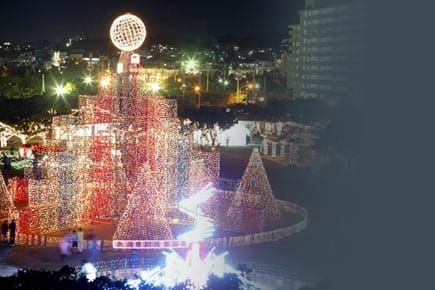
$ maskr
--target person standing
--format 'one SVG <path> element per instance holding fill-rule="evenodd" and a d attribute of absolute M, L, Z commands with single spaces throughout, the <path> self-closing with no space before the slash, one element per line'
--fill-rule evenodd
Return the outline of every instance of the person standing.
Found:
<path fill-rule="evenodd" d="M 4 170 L 6 171 L 8 168 L 7 161 L 8 163 L 7 157 L 6 153 L 5 155 L 4 153 L 2 159 Z"/>
<path fill-rule="evenodd" d="M 95 235 L 93 231 L 93 229 L 91 229 L 89 234 L 89 238 L 90 242 L 88 250 L 89 250 L 89 260 L 92 262 L 98 261 L 99 255 L 99 250 L 97 244 L 97 240 Z"/>
<path fill-rule="evenodd" d="M 9 221 L 5 220 L 4 221 L 2 224 L 2 244 L 3 244 L 7 245 L 8 239 L 7 241 L 8 226 L 8 222 Z"/>
<path fill-rule="evenodd" d="M 73 230 L 71 237 L 72 237 L 72 252 L 76 252 L 78 249 L 78 236 L 76 230 Z"/>
<path fill-rule="evenodd" d="M 61 262 L 64 262 L 67 256 L 71 255 L 72 241 L 72 234 L 70 233 L 68 233 L 60 239 L 59 243 L 61 259 Z"/>
<path fill-rule="evenodd" d="M 11 164 L 12 160 L 11 157 L 7 156 L 6 157 L 6 161 L 7 167 L 6 165 L 6 170 L 9 170 L 7 171 L 11 170 Z"/>
<path fill-rule="evenodd" d="M 81 253 L 83 249 L 84 235 L 84 233 L 82 229 L 80 227 L 77 232 L 77 240 L 78 252 Z"/>
<path fill-rule="evenodd" d="M 14 244 L 15 246 L 15 238 L 16 228 L 16 224 L 13 218 L 11 222 L 9 225 L 9 244 L 13 246 Z"/>
<path fill-rule="evenodd" d="M 42 179 L 41 178 L 41 172 L 39 166 L 39 162 L 37 158 L 35 157 L 32 162 L 32 173 L 34 178 L 38 180 Z"/>

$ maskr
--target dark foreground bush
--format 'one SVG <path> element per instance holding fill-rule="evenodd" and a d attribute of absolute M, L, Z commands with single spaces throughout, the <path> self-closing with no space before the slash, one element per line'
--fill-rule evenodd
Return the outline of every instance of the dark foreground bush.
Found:
<path fill-rule="evenodd" d="M 21 270 L 14 275 L 9 277 L 0 277 L 0 281 L 1 289 L 44 290 L 126 290 L 134 289 L 126 285 L 126 280 L 113 280 L 107 277 L 102 276 L 97 278 L 92 282 L 88 282 L 85 276 L 80 273 L 76 268 L 65 266 L 58 271 L 31 270 L 27 269 Z M 241 282 L 235 274 L 226 274 L 222 279 L 212 275 L 209 280 L 208 286 L 203 289 L 210 290 L 240 290 Z M 156 287 L 151 285 L 141 284 L 139 287 L 140 290 L 162 290 L 162 287 Z M 181 284 L 173 288 L 177 290 L 185 289 L 189 286 L 186 284 Z"/>

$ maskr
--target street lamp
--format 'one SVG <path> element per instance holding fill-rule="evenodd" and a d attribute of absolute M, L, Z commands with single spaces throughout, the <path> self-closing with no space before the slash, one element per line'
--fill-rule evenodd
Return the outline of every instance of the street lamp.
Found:
<path fill-rule="evenodd" d="M 181 61 L 180 66 L 180 71 L 182 75 L 182 86 L 181 86 L 183 97 L 185 96 L 186 78 L 186 74 L 195 75 L 198 73 L 199 62 L 193 57 L 186 60 Z"/>
<path fill-rule="evenodd" d="M 198 73 L 197 66 L 198 68 L 198 61 L 196 59 L 192 58 L 191 58 L 184 62 L 185 73 L 191 73 L 195 74 Z"/>
<path fill-rule="evenodd" d="M 61 85 L 56 85 L 54 89 L 54 93 L 59 97 L 59 96 L 62 97 L 67 93 L 67 90 L 65 86 Z"/>
<path fill-rule="evenodd" d="M 241 89 L 243 89 L 244 87 L 241 88 L 240 85 L 240 80 L 246 77 L 247 76 L 243 75 L 240 71 L 235 71 L 234 74 L 235 75 L 234 77 L 236 81 L 236 103 L 239 103 Z"/>
<path fill-rule="evenodd" d="M 154 94 L 161 89 L 160 84 L 156 82 L 152 82 L 154 83 L 150 83 L 150 88 L 151 90 Z"/>
<path fill-rule="evenodd" d="M 258 101 L 257 100 L 257 97 L 258 91 L 260 87 L 261 86 L 257 83 L 255 83 L 253 84 L 254 94 L 254 102 Z M 261 102 L 263 101 L 258 100 Z"/>
<path fill-rule="evenodd" d="M 68 94 L 69 94 L 75 90 L 75 86 L 74 84 L 70 82 L 66 82 L 64 85 L 63 82 L 60 84 L 55 84 L 55 85 L 54 89 L 53 87 L 54 93 L 57 97 L 63 97 Z"/>
<path fill-rule="evenodd" d="M 111 79 L 110 76 L 104 76 L 100 81 L 100 85 L 102 88 L 106 88 L 109 87 L 110 83 L 111 83 Z"/>
<path fill-rule="evenodd" d="M 200 85 L 199 87 L 198 85 L 194 87 L 194 90 L 195 92 L 198 96 L 198 102 L 197 106 L 199 110 L 201 104 L 200 103 Z"/>
<path fill-rule="evenodd" d="M 87 75 L 87 77 L 86 75 L 83 79 L 83 83 L 85 83 L 87 85 L 91 85 L 93 81 L 92 77 Z"/>
<path fill-rule="evenodd" d="M 243 90 L 245 90 L 246 102 L 248 102 L 248 97 L 249 93 L 248 90 L 254 91 L 254 97 L 256 97 L 256 93 L 259 88 L 260 87 L 258 83 L 251 83 L 247 82 L 247 83 L 241 86 L 240 87 L 238 82 L 237 85 L 237 102 L 239 102 L 239 99 Z"/>
<path fill-rule="evenodd" d="M 218 81 L 221 85 L 222 83 L 224 93 L 226 90 L 225 90 L 228 84 L 229 84 L 228 80 L 225 79 L 225 80 L 221 78 L 219 78 Z"/>

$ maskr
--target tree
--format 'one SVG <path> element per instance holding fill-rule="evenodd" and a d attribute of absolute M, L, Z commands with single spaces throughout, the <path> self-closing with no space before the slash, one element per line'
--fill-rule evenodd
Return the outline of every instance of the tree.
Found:
<path fill-rule="evenodd" d="M 28 98 L 36 94 L 36 90 L 33 86 L 32 78 L 28 72 L 25 77 L 17 75 L 12 75 L 4 76 L 0 77 L 0 89 L 1 95 L 9 99 L 13 99 Z"/>
<path fill-rule="evenodd" d="M 0 285 L 2 285 L 2 289 L 15 289 L 19 290 L 32 289 L 49 290 L 53 289 L 72 290 L 78 289 L 91 290 L 102 290 L 106 289 L 119 290 L 130 290 L 134 289 L 145 290 L 162 290 L 167 288 L 160 286 L 156 286 L 144 283 L 141 283 L 138 288 L 132 288 L 126 284 L 127 280 L 113 280 L 105 276 L 101 276 L 90 282 L 76 267 L 65 266 L 56 271 L 37 270 L 27 269 L 19 270 L 15 275 L 7 277 L 0 277 Z M 241 280 L 234 274 L 225 274 L 222 278 L 211 276 L 207 285 L 203 290 L 237 290 L 241 289 Z M 188 282 L 172 287 L 172 289 L 188 289 Z"/>
<path fill-rule="evenodd" d="M 167 200 L 161 191 L 162 185 L 162 181 L 156 177 L 156 173 L 151 172 L 149 165 L 145 163 L 139 172 L 137 182 L 132 193 L 130 194 L 127 206 L 121 218 L 114 235 L 114 240 L 168 240 L 173 238 L 171 229 L 166 217 Z"/>
<path fill-rule="evenodd" d="M 280 210 L 275 198 L 264 167 L 260 154 L 257 148 L 254 148 L 251 155 L 241 181 L 238 186 L 234 197 L 227 212 L 227 216 L 231 218 L 235 222 L 236 228 L 243 230 L 247 225 L 262 228 L 267 221 L 279 219 L 281 215 Z"/>

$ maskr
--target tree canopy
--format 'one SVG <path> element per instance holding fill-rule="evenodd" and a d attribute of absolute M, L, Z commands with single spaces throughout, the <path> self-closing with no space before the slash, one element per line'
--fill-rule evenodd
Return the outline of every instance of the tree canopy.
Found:
<path fill-rule="evenodd" d="M 208 128 L 213 128 L 215 124 L 218 124 L 220 128 L 226 129 L 237 123 L 237 120 L 234 111 L 224 108 L 210 107 L 202 107 L 198 109 L 185 109 L 181 114 L 180 118 L 187 118 L 194 123 L 198 123 L 198 127 L 201 128 L 205 127 Z"/>

